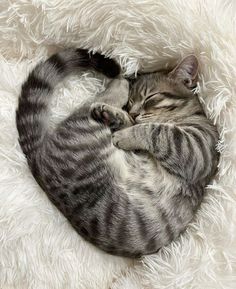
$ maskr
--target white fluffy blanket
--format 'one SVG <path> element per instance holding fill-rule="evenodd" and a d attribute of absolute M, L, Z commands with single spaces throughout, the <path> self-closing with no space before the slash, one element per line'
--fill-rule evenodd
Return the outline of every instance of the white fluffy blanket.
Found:
<path fill-rule="evenodd" d="M 236 1 L 231 0 L 55 0 L 0 0 L 0 211 L 0 288 L 7 289 L 124 289 L 163 288 L 200 289 L 236 288 L 236 91 Z M 15 111 L 21 84 L 31 67 L 55 51 L 68 46 L 87 47 L 117 58 L 127 74 L 132 73 L 140 69 L 148 71 L 168 65 L 190 53 L 194 53 L 200 58 L 201 74 L 199 92 L 206 111 L 218 127 L 221 137 L 218 147 L 221 153 L 218 176 L 209 188 L 204 202 L 197 216 L 184 235 L 177 241 L 155 255 L 145 257 L 139 262 L 108 255 L 85 242 L 75 232 L 60 213 L 51 204 L 35 182 L 27 167 L 25 159 L 18 145 L 15 123 Z M 52 105 L 52 113 L 54 122 L 61 120 L 78 105 L 81 100 L 103 89 L 103 83 L 90 72 L 77 78 L 73 77 L 57 89 Z"/>

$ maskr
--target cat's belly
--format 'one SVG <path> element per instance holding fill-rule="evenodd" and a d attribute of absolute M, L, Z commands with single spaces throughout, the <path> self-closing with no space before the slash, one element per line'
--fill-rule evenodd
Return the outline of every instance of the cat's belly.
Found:
<path fill-rule="evenodd" d="M 155 198 L 155 202 L 159 202 L 160 198 L 163 198 L 163 194 L 169 197 L 176 193 L 180 185 L 179 180 L 175 177 L 170 175 L 165 170 L 152 156 L 147 153 L 141 152 L 130 152 L 117 149 L 113 155 L 110 161 L 111 166 L 114 170 L 115 174 L 117 178 L 117 182 L 123 187 L 125 192 L 129 195 L 131 199 L 135 198 L 141 200 L 143 199 L 152 201 L 152 203 Z"/>

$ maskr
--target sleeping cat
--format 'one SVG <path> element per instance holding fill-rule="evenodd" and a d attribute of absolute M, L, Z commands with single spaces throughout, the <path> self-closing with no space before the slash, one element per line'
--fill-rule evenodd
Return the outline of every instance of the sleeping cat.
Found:
<path fill-rule="evenodd" d="M 216 129 L 206 117 L 197 97 L 191 90 L 195 83 L 198 71 L 198 63 L 195 56 L 188 56 L 168 74 L 159 72 L 142 75 L 132 82 L 129 93 L 128 81 L 120 77 L 120 68 L 115 62 L 97 53 L 93 55 L 82 49 L 67 49 L 51 57 L 46 61 L 37 65 L 23 85 L 16 117 L 20 145 L 26 157 L 31 171 L 36 180 L 54 204 L 65 216 L 80 235 L 106 252 L 120 256 L 137 257 L 156 252 L 163 246 L 168 244 L 180 235 L 192 219 L 203 198 L 204 188 L 209 182 L 216 171 L 218 156 L 215 147 L 218 137 Z M 47 127 L 47 114 L 48 106 L 54 87 L 68 75 L 82 68 L 93 68 L 111 78 L 118 77 L 110 82 L 106 90 L 95 98 L 87 101 L 62 122 L 51 133 Z M 121 108 L 126 105 L 128 113 Z"/>

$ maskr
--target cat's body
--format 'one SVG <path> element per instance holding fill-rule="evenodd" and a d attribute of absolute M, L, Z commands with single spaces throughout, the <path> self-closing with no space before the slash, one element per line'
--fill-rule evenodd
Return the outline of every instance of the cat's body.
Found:
<path fill-rule="evenodd" d="M 112 78 L 119 74 L 119 69 L 114 62 L 97 54 L 89 56 L 86 51 L 70 49 L 53 56 L 44 63 L 37 66 L 23 85 L 17 113 L 17 123 L 20 144 L 27 158 L 29 166 L 35 178 L 51 200 L 60 210 L 83 237 L 107 252 L 118 255 L 134 257 L 152 253 L 173 240 L 184 230 L 193 217 L 202 200 L 205 186 L 215 172 L 217 161 L 217 154 L 214 149 L 218 136 L 214 127 L 206 118 L 196 96 L 186 89 L 181 91 L 186 99 L 191 94 L 195 99 L 184 112 L 175 112 L 177 104 L 165 104 L 169 111 L 166 118 L 164 112 L 159 113 L 159 119 L 149 120 L 151 112 L 142 119 L 142 112 L 136 119 L 136 124 L 121 108 L 128 102 L 128 82 L 120 78 L 113 80 L 106 91 L 95 99 L 96 102 L 89 100 L 59 125 L 54 132 L 48 133 L 44 119 L 50 96 L 55 85 L 76 68 L 92 67 Z M 178 91 L 175 81 L 170 80 L 169 86 L 165 75 L 145 76 L 133 86 L 130 93 L 139 97 L 140 82 L 146 83 L 146 91 L 152 87 L 162 87 L 167 95 L 161 95 L 162 99 L 155 102 L 181 100 L 182 96 L 177 96 L 169 91 L 170 87 Z M 112 134 L 110 127 L 120 130 Z M 122 149 L 117 148 L 113 143 Z"/>

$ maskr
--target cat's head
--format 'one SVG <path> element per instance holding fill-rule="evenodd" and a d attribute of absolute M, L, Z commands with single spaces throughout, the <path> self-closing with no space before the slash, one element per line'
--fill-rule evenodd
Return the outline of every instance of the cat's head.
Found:
<path fill-rule="evenodd" d="M 198 73 L 198 61 L 195 55 L 190 55 L 185 58 L 170 72 L 158 72 L 141 75 L 131 82 L 129 102 L 127 106 L 128 111 L 136 123 L 159 122 L 173 122 L 194 114 L 203 114 L 203 111 L 196 95 L 194 94 L 193 89 L 196 85 Z"/>

